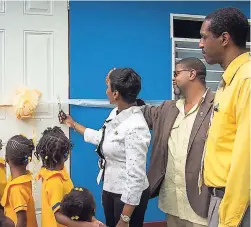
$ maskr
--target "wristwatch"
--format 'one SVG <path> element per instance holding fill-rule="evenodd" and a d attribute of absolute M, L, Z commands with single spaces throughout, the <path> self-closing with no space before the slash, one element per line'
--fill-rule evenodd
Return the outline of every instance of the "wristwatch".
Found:
<path fill-rule="evenodd" d="M 128 216 L 121 214 L 121 216 L 120 216 L 122 220 L 126 223 L 129 223 L 131 218 Z"/>

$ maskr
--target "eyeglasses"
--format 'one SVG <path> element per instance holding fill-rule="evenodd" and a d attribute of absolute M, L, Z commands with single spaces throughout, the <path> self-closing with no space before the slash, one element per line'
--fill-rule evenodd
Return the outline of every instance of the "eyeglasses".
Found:
<path fill-rule="evenodd" d="M 191 72 L 193 70 L 183 69 L 185 70 L 173 71 L 174 78 L 175 77 L 177 77 L 180 72 L 186 71 Z"/>

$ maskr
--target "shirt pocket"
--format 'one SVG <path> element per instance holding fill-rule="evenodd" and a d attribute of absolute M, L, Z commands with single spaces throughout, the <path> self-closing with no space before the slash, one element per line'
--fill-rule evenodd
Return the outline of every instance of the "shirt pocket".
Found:
<path fill-rule="evenodd" d="M 118 130 L 114 130 L 116 131 L 110 132 L 109 136 L 109 140 L 111 141 L 109 141 L 113 148 L 114 147 L 116 151 L 120 150 L 122 147 L 124 150 L 125 137 L 124 133 L 123 133 Z"/>
<path fill-rule="evenodd" d="M 182 120 L 181 118 L 177 118 L 174 123 L 172 127 L 172 130 L 178 129 L 180 126 L 180 124 Z"/>
<path fill-rule="evenodd" d="M 125 135 L 121 132 L 118 130 L 113 130 L 115 131 L 110 131 L 108 132 L 103 144 L 103 151 L 105 155 L 106 159 L 115 161 L 113 160 L 121 161 L 121 159 L 124 159 L 125 153 Z"/>
<path fill-rule="evenodd" d="M 214 114 L 211 129 L 212 127 L 211 132 L 215 138 L 218 142 L 225 142 L 231 140 L 231 142 L 234 138 L 234 133 L 236 130 L 236 126 L 233 117 L 229 114 L 228 110 L 226 110 L 222 109 L 224 110 L 214 111 Z"/>

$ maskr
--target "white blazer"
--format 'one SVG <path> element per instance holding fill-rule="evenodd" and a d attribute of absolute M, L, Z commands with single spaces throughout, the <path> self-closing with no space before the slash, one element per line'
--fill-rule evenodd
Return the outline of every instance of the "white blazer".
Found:
<path fill-rule="evenodd" d="M 121 201 L 127 204 L 134 205 L 139 205 L 141 197 L 143 191 L 149 187 L 149 184 L 146 173 L 146 159 L 148 148 L 150 144 L 151 136 L 148 126 L 142 113 L 139 106 L 134 106 L 120 112 L 117 116 L 117 108 L 113 109 L 106 121 L 111 120 L 110 122 L 105 123 L 106 127 L 102 150 L 106 161 L 103 190 L 117 194 L 122 194 Z M 88 128 L 85 130 L 84 137 L 85 141 L 97 145 L 99 144 L 102 136 L 102 130 L 99 131 Z"/>

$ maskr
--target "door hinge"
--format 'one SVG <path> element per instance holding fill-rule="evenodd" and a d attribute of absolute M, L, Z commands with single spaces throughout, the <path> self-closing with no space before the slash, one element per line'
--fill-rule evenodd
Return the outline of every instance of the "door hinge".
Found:
<path fill-rule="evenodd" d="M 70 9 L 70 0 L 67 0 L 67 8 L 69 12 Z"/>

